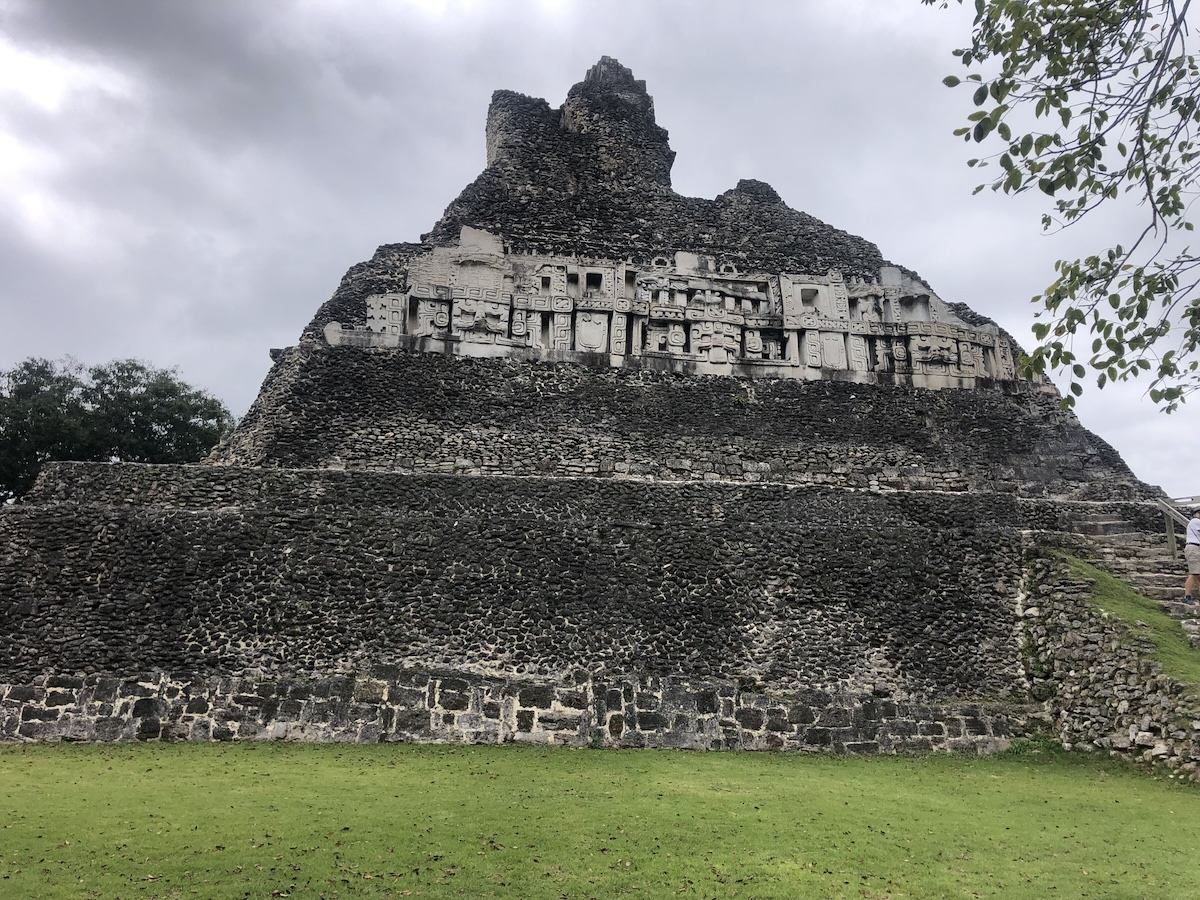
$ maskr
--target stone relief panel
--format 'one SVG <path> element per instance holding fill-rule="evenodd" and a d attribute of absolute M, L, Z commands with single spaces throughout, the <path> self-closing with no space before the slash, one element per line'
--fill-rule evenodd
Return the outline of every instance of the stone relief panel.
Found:
<path fill-rule="evenodd" d="M 706 355 L 710 363 L 728 363 L 737 357 L 742 343 L 742 335 L 740 326 L 728 322 L 710 321 L 704 320 L 691 325 L 691 345 L 693 352 Z"/>
<path fill-rule="evenodd" d="M 407 332 L 408 299 L 406 294 L 393 293 L 370 296 L 367 302 L 367 319 L 368 329 L 375 332 L 396 335 Z"/>
<path fill-rule="evenodd" d="M 995 378 L 1008 380 L 1016 377 L 1014 360 L 1011 348 L 1007 340 L 1001 338 L 996 341 L 995 361 L 990 375 Z"/>
<path fill-rule="evenodd" d="M 628 332 L 627 331 L 627 314 L 624 312 L 616 312 L 613 317 L 611 343 L 611 352 L 615 354 L 624 355 L 627 351 Z"/>
<path fill-rule="evenodd" d="M 507 338 L 509 334 L 509 321 L 512 309 L 511 303 L 501 302 L 496 290 L 481 291 L 477 288 L 462 292 L 456 287 L 452 305 L 451 332 L 464 340 L 479 343 L 495 343 L 497 338 Z"/>
<path fill-rule="evenodd" d="M 503 272 L 488 263 L 473 259 L 465 259 L 455 265 L 451 265 L 449 279 L 451 287 L 487 292 L 497 295 L 501 287 Z"/>
<path fill-rule="evenodd" d="M 648 272 L 633 261 L 504 255 L 499 238 L 466 228 L 461 248 L 437 248 L 410 261 L 405 290 L 367 297 L 364 326 L 327 328 L 329 342 L 357 346 L 396 346 L 403 336 L 439 341 L 461 353 L 504 353 L 503 348 L 612 354 L 616 365 L 625 357 L 656 356 L 689 361 L 715 372 L 766 366 L 775 377 L 821 378 L 839 370 L 868 377 L 883 373 L 932 379 L 931 384 L 971 383 L 980 378 L 1007 380 L 1016 378 L 1012 349 L 993 326 L 975 328 L 962 321 L 922 283 L 895 267 L 884 267 L 877 279 L 846 281 L 836 269 L 822 274 L 735 271 L 730 265 L 718 274 L 716 261 L 683 252 L 657 257 Z"/>
<path fill-rule="evenodd" d="M 870 352 L 867 338 L 859 334 L 849 334 L 847 338 L 848 366 L 851 370 L 864 372 L 871 371 Z"/>
<path fill-rule="evenodd" d="M 576 340 L 579 350 L 586 352 L 595 352 L 608 351 L 608 314 L 603 312 L 581 311 L 576 314 L 575 328 Z"/>
<path fill-rule="evenodd" d="M 823 367 L 835 369 L 849 369 L 847 358 L 844 333 L 837 331 L 819 331 Z"/>
<path fill-rule="evenodd" d="M 572 316 L 570 312 L 554 312 L 553 349 L 557 351 L 568 351 L 574 349 L 572 330 Z"/>

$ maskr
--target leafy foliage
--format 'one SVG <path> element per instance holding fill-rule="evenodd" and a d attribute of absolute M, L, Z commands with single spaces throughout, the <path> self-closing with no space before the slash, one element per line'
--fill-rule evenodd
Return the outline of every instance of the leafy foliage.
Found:
<path fill-rule="evenodd" d="M 1169 413 L 1200 386 L 1200 256 L 1181 243 L 1194 227 L 1187 214 L 1200 186 L 1200 66 L 1186 48 L 1188 0 L 976 0 L 971 46 L 954 52 L 966 67 L 985 70 L 944 79 L 947 86 L 971 88 L 976 109 L 956 135 L 994 149 L 989 157 L 969 161 L 972 166 L 998 165 L 997 178 L 977 188 L 1013 194 L 1036 189 L 1054 200 L 1041 222 L 1048 231 L 1075 224 L 1101 205 L 1126 197 L 1140 206 L 1133 239 L 1081 259 L 1058 261 L 1056 279 L 1036 301 L 1044 305 L 1033 331 L 1040 345 L 1022 362 L 1026 373 L 1043 373 L 1048 368 L 1070 372 L 1069 406 L 1081 392 L 1090 367 L 1098 386 L 1150 374 L 1149 397 Z M 1090 350 L 1077 350 L 1075 340 L 1091 336 Z M 945 7 L 950 0 L 921 0 Z"/>
<path fill-rule="evenodd" d="M 157 463 L 198 462 L 233 424 L 233 417 L 221 401 L 179 380 L 176 371 L 156 369 L 136 360 L 120 360 L 86 369 L 74 360 L 51 361 L 29 358 L 8 371 L 0 370 L 0 502 L 19 497 L 29 489 L 45 461 L 56 460 L 114 461 Z"/>

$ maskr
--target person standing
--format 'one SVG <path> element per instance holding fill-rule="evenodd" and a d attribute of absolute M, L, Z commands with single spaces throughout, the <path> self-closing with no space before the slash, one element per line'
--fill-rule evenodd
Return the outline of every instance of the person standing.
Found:
<path fill-rule="evenodd" d="M 1200 580 L 1200 508 L 1195 508 L 1192 513 L 1187 529 L 1184 555 L 1188 573 L 1185 583 L 1185 591 L 1184 604 L 1192 604 L 1194 600 L 1195 589 Z"/>

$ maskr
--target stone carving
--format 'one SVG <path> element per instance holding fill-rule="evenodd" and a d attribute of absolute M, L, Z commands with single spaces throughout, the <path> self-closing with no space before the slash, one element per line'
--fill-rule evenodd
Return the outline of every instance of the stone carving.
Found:
<path fill-rule="evenodd" d="M 598 352 L 607 350 L 608 340 L 608 314 L 601 312 L 580 311 L 577 315 L 576 322 L 576 339 L 579 349 L 586 352 Z"/>
<path fill-rule="evenodd" d="M 512 309 L 511 304 L 499 302 L 496 290 L 486 290 L 484 299 L 477 296 L 459 296 L 459 289 L 455 289 L 453 312 L 452 331 L 464 340 L 480 343 L 494 343 L 497 337 L 507 337 L 509 330 L 509 319 Z"/>
<path fill-rule="evenodd" d="M 664 254 L 652 272 L 639 272 L 631 261 L 504 255 L 498 237 L 466 227 L 459 247 L 435 248 L 410 260 L 406 292 L 392 291 L 367 297 L 364 326 L 325 328 L 328 343 L 365 347 L 398 346 L 407 338 L 438 341 L 440 349 L 462 354 L 530 352 L 609 354 L 615 366 L 641 358 L 665 357 L 689 362 L 699 373 L 765 372 L 774 377 L 823 378 L 838 370 L 855 380 L 872 380 L 879 374 L 900 375 L 926 387 L 971 386 L 980 378 L 1007 380 L 1015 378 L 1011 348 L 994 327 L 978 328 L 961 321 L 925 286 L 893 267 L 883 267 L 877 280 L 846 279 L 835 269 L 822 275 L 722 270 L 719 274 L 716 261 L 693 253 L 676 252 L 670 261 Z"/>
<path fill-rule="evenodd" d="M 612 341 L 611 352 L 616 355 L 622 355 L 626 353 L 627 341 L 627 315 L 623 312 L 618 312 L 613 315 L 612 332 Z"/>
<path fill-rule="evenodd" d="M 700 321 L 691 326 L 691 345 L 694 352 L 707 356 L 708 361 L 712 363 L 726 363 L 738 355 L 742 342 L 741 327 L 732 323 L 713 321 Z"/>

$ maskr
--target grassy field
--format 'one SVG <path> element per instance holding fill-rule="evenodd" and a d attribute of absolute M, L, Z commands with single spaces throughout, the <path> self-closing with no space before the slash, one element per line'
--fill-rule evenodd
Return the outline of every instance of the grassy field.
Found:
<path fill-rule="evenodd" d="M 842 757 L 736 753 L 574 751 L 527 747 L 368 746 L 263 744 L 223 745 L 52 745 L 0 747 L 0 897 L 142 898 L 349 897 L 835 897 L 858 898 L 1005 897 L 1179 898 L 1200 896 L 1200 790 L 1098 758 L 1051 751 L 1000 754 L 993 757 Z"/>

